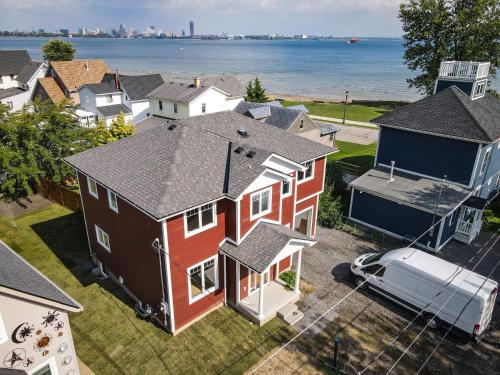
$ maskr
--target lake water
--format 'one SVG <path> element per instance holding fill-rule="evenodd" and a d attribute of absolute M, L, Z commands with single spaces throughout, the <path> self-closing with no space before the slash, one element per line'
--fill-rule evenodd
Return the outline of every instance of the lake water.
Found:
<path fill-rule="evenodd" d="M 71 41 L 77 49 L 77 59 L 98 58 L 105 60 L 110 68 L 125 73 L 139 73 L 150 72 L 161 73 L 170 78 L 189 79 L 195 75 L 236 74 L 243 84 L 257 75 L 263 82 L 267 90 L 274 93 L 336 99 L 342 98 L 346 90 L 349 90 L 351 99 L 414 100 L 420 97 L 416 90 L 412 90 L 407 87 L 406 79 L 414 74 L 407 69 L 402 60 L 403 51 L 401 39 L 364 39 L 358 44 L 349 44 L 340 40 L 293 40 L 271 41 L 247 40 L 222 40 L 212 41 L 190 40 L 126 39 L 106 39 L 72 38 Z M 42 59 L 41 46 L 49 39 L 43 38 L 0 38 L 0 49 L 27 49 L 33 59 Z M 495 85 L 498 91 L 500 85 Z"/>

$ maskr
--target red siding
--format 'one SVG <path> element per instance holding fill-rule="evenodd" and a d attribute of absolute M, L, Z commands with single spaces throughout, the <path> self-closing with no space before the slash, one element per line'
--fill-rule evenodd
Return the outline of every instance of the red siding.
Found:
<path fill-rule="evenodd" d="M 279 262 L 279 269 L 280 273 L 290 267 L 291 263 L 291 256 L 288 257 L 283 259 Z"/>
<path fill-rule="evenodd" d="M 288 197 L 282 199 L 282 216 L 281 223 L 284 225 L 290 224 L 290 228 L 292 226 L 293 218 L 293 210 L 295 191 L 295 185 L 296 183 L 295 178 L 292 182 L 291 190 L 292 188 L 292 194 Z M 294 175 L 295 177 L 295 172 Z"/>
<path fill-rule="evenodd" d="M 224 200 L 223 201 L 225 206 L 226 216 L 226 222 L 225 220 L 226 225 L 225 229 L 226 233 L 226 236 L 234 240 L 236 240 L 236 202 L 226 199 Z"/>
<path fill-rule="evenodd" d="M 255 220 L 250 220 L 251 212 L 251 206 L 250 197 L 254 192 L 247 194 L 243 196 L 240 202 L 240 236 L 243 237 L 252 227 L 260 219 L 266 219 L 278 221 L 279 219 L 280 198 L 280 194 L 281 184 L 277 183 L 272 185 L 272 201 L 271 212 L 266 215 Z M 255 192 L 270 188 L 268 187 L 255 191 Z"/>
<path fill-rule="evenodd" d="M 212 294 L 204 297 L 199 300 L 189 304 L 188 276 L 188 268 L 200 262 L 218 254 L 219 246 L 225 237 L 226 220 L 225 203 L 217 204 L 217 226 L 209 229 L 187 238 L 185 238 L 184 231 L 184 218 L 182 214 L 167 220 L 167 228 L 171 269 L 174 314 L 176 327 L 178 329 L 203 313 L 211 309 L 219 303 L 223 301 L 223 257 L 219 255 L 219 289 Z"/>
<path fill-rule="evenodd" d="M 147 303 L 156 308 L 158 312 L 162 296 L 161 290 L 160 267 L 158 257 L 151 245 L 155 238 L 162 239 L 161 224 L 152 219 L 125 201 L 118 197 L 118 213 L 109 208 L 108 201 L 107 189 L 98 184 L 98 200 L 88 193 L 88 186 L 86 177 L 78 173 L 89 238 L 92 251 L 97 259 L 102 262 L 111 273 L 117 277 L 122 276 L 124 280 L 124 286 L 137 296 L 143 303 Z M 96 237 L 95 224 L 108 234 L 110 242 L 111 253 L 104 249 L 97 241 Z"/>
<path fill-rule="evenodd" d="M 242 300 L 248 296 L 248 268 L 245 266 L 240 264 L 240 300 Z"/>
<path fill-rule="evenodd" d="M 316 159 L 314 165 L 314 178 L 306 182 L 301 183 L 297 185 L 297 199 L 298 201 L 307 197 L 311 195 L 319 193 L 323 188 L 323 176 L 325 168 L 325 157 L 321 157 L 323 158 Z"/>

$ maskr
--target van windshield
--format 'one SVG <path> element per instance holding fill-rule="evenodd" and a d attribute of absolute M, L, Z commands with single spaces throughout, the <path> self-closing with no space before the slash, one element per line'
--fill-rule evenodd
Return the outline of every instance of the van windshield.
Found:
<path fill-rule="evenodd" d="M 364 265 L 375 262 L 376 261 L 380 260 L 383 254 L 373 254 L 364 259 L 361 263 L 363 265 Z"/>

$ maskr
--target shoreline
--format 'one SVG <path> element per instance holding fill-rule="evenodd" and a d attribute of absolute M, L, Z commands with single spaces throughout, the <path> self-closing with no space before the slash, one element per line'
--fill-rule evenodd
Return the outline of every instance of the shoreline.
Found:
<path fill-rule="evenodd" d="M 277 93 L 268 92 L 267 95 L 271 100 L 285 101 L 302 102 L 325 103 L 325 104 L 332 103 L 339 104 L 344 102 L 346 100 L 329 98 L 317 96 L 311 96 L 293 95 Z M 348 99 L 348 103 L 352 104 L 371 105 L 396 105 L 412 103 L 414 101 L 400 100 L 391 100 L 377 99 L 373 100 L 367 99 Z"/>

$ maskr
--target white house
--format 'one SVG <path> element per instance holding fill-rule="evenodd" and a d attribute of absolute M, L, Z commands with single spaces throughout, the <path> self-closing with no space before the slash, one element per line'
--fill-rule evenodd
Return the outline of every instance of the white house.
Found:
<path fill-rule="evenodd" d="M 221 76 L 219 77 L 210 77 L 203 79 L 195 78 L 192 83 L 175 82 L 171 81 L 165 83 L 156 89 L 150 92 L 148 96 L 150 100 L 151 114 L 171 119 L 175 119 L 186 118 L 211 113 L 232 110 L 243 100 L 243 95 L 242 88 L 236 77 L 232 76 Z"/>
<path fill-rule="evenodd" d="M 26 50 L 0 50 L 0 104 L 5 104 L 9 106 L 10 110 L 15 111 L 20 110 L 25 103 L 32 99 L 37 80 L 45 76 L 47 72 L 47 64 L 40 62 L 32 61 Z"/>
<path fill-rule="evenodd" d="M 151 114 L 149 101 L 147 94 L 162 85 L 164 82 L 160 74 L 136 75 L 138 76 L 128 75 L 122 75 L 117 73 L 106 73 L 102 81 L 112 82 L 122 93 L 122 103 L 131 110 L 134 123 L 141 121 Z"/>
<path fill-rule="evenodd" d="M 81 312 L 84 308 L 1 241 L 0 243 L 0 374 L 21 373 L 32 375 L 79 375 L 78 363 L 68 317 L 68 312 Z"/>
<path fill-rule="evenodd" d="M 107 81 L 95 84 L 87 84 L 80 87 L 78 91 L 79 94 L 80 106 L 76 113 L 79 116 L 81 125 L 91 127 L 95 126 L 97 121 L 101 119 L 104 120 L 107 127 L 111 126 L 112 121 L 116 119 L 121 111 L 124 115 L 126 123 L 132 120 L 132 113 L 129 107 L 125 106 L 122 101 L 122 91 L 116 87 L 112 82 Z"/>

